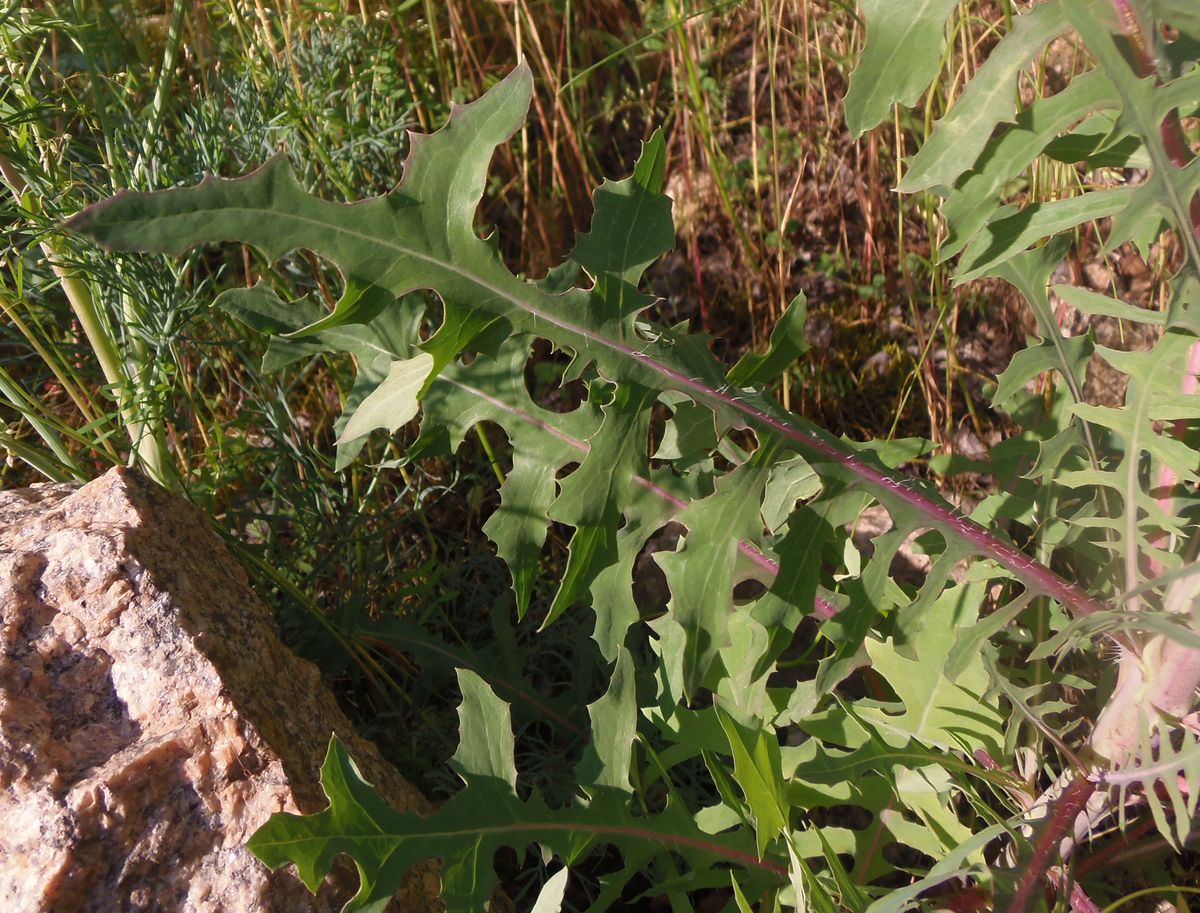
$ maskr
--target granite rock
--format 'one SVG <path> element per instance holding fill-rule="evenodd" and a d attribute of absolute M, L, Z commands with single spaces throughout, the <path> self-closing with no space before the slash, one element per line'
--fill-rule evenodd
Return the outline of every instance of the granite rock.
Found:
<path fill-rule="evenodd" d="M 0 846 L 0 909 L 17 913 L 41 911 L 216 911 L 301 913 L 338 910 L 356 888 L 356 877 L 348 864 L 313 898 L 288 867 L 272 874 L 243 848 L 247 839 L 274 811 L 316 812 L 326 805 L 317 774 L 331 731 L 344 740 L 366 776 L 395 807 L 426 813 L 429 805 L 368 742 L 356 734 L 312 665 L 289 652 L 278 638 L 269 610 L 250 589 L 246 576 L 197 508 L 118 468 L 82 487 L 56 484 L 0 493 Z M 438 873 L 428 868 L 412 873 L 389 909 L 403 911 L 437 909 Z"/>

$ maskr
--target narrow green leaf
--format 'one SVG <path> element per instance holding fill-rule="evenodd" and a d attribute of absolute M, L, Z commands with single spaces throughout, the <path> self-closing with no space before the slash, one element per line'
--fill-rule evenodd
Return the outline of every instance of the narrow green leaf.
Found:
<path fill-rule="evenodd" d="M 752 909 L 743 892 L 738 882 L 736 873 L 730 871 L 730 880 L 734 901 L 737 907 L 738 913 L 753 913 Z"/>
<path fill-rule="evenodd" d="M 1074 286 L 1055 284 L 1053 288 L 1054 293 L 1083 313 L 1095 316 L 1106 316 L 1138 322 L 1159 325 L 1165 324 L 1166 320 L 1165 315 L 1160 312 L 1136 306 L 1112 297 Z"/>
<path fill-rule="evenodd" d="M 734 763 L 734 777 L 742 791 L 755 824 L 757 847 L 761 858 L 766 849 L 788 826 L 789 807 L 784 788 L 778 739 L 773 730 L 763 727 L 754 732 L 748 731 L 715 704 L 714 711 L 725 734 Z"/>
<path fill-rule="evenodd" d="M 747 387 L 765 384 L 789 369 L 809 347 L 805 338 L 806 300 L 802 292 L 794 298 L 771 332 L 768 351 L 762 355 L 747 353 L 730 370 L 727 376 L 728 384 L 737 387 Z"/>
<path fill-rule="evenodd" d="M 1015 78 L 1017 73 L 1040 53 L 1045 46 L 1068 28 L 1064 7 L 1071 4 L 1066 0 L 1049 0 L 1016 17 L 1012 30 L 990 54 L 971 80 L 948 114 L 937 122 L 931 135 L 911 162 L 897 189 L 907 194 L 937 186 L 951 187 L 959 176 L 973 166 L 999 124 L 1012 121 L 1016 110 Z M 902 3 L 897 9 L 908 9 Z"/>
<path fill-rule="evenodd" d="M 821 844 L 826 864 L 837 886 L 842 908 L 850 913 L 863 913 L 868 904 L 868 898 L 864 891 L 853 881 L 843 865 L 841 860 L 820 829 L 813 827 Z"/>
<path fill-rule="evenodd" d="M 966 283 L 987 274 L 1006 261 L 1044 238 L 1087 222 L 1115 215 L 1129 205 L 1134 193 L 1132 188 L 1123 187 L 1085 193 L 1079 196 L 1051 202 L 1030 204 L 1021 211 L 995 219 L 979 232 L 963 255 L 954 278 L 956 284 Z"/>

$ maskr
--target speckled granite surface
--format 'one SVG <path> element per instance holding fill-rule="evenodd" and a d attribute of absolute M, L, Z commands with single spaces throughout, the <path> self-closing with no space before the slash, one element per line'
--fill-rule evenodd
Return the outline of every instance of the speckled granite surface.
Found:
<path fill-rule="evenodd" d="M 119 468 L 82 487 L 53 485 L 0 493 L 0 858 L 0 909 L 8 911 L 277 911 L 336 911 L 356 888 L 353 872 L 312 898 L 291 871 L 269 872 L 243 848 L 247 838 L 276 810 L 315 812 L 325 806 L 317 776 L 331 730 L 346 741 L 364 773 L 396 807 L 424 812 L 429 807 L 369 743 L 356 735 L 312 665 L 293 656 L 279 641 L 267 607 L 253 595 L 244 573 L 196 508 Z M 412 876 L 391 908 L 402 911 L 436 910 L 437 874 L 428 868 Z"/>

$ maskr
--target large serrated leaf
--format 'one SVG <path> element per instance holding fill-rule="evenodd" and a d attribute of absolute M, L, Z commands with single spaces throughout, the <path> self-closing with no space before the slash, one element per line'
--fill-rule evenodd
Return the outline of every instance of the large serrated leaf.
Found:
<path fill-rule="evenodd" d="M 419 347 L 434 359 L 426 390 L 462 351 L 495 347 L 496 339 L 516 332 L 546 337 L 575 356 L 568 375 L 579 376 L 592 365 L 600 377 L 617 384 L 614 400 L 577 476 L 599 480 L 608 494 L 599 513 L 577 518 L 568 492 L 550 509 L 553 516 L 576 526 L 569 567 L 551 614 L 586 596 L 594 579 L 617 560 L 615 534 L 630 472 L 646 459 L 639 432 L 660 391 L 673 390 L 712 410 L 718 432 L 745 425 L 802 453 L 818 472 L 861 486 L 890 505 L 898 505 L 1008 566 L 1029 585 L 1085 613 L 1096 609 L 1090 599 L 993 533 L 959 517 L 938 495 L 903 483 L 867 453 L 857 453 L 832 436 L 784 410 L 760 390 L 730 390 L 724 370 L 700 337 L 639 322 L 639 313 L 651 303 L 622 276 L 604 272 L 591 290 L 550 291 L 547 286 L 518 279 L 499 261 L 494 246 L 477 236 L 472 219 L 492 150 L 519 126 L 529 102 L 532 78 L 524 64 L 476 102 L 453 110 L 449 123 L 438 133 L 414 139 L 402 183 L 389 195 L 351 205 L 325 202 L 303 193 L 280 157 L 246 178 L 229 181 L 207 179 L 200 187 L 147 194 L 126 193 L 79 213 L 69 226 L 109 245 L 178 253 L 198 243 L 237 239 L 259 246 L 272 258 L 296 247 L 313 249 L 333 262 L 345 276 L 347 292 L 333 312 L 288 337 L 304 339 L 348 323 L 372 319 L 390 301 L 414 289 L 436 290 L 443 302 L 443 324 Z M 649 163 L 630 187 L 646 190 L 659 176 L 652 144 Z M 592 232 L 601 231 L 619 206 L 599 206 Z M 612 267 L 637 272 L 640 253 Z M 616 464 L 603 466 L 593 454 L 602 449 Z M 655 206 L 635 206 L 656 224 Z"/>
<path fill-rule="evenodd" d="M 474 673 L 460 672 L 463 699 L 459 748 L 454 761 L 467 786 L 425 819 L 389 808 L 362 777 L 339 739 L 333 737 L 320 779 L 331 806 L 310 817 L 276 813 L 250 840 L 249 849 L 271 868 L 294 862 L 304 882 L 313 891 L 330 871 L 335 857 L 344 853 L 354 859 L 360 875 L 360 889 L 344 908 L 344 913 L 376 913 L 388 903 L 405 873 L 415 864 L 428 858 L 442 859 L 443 895 L 448 913 L 474 913 L 485 908 L 495 883 L 494 854 L 506 846 L 522 851 L 531 842 L 541 843 L 570 865 L 600 843 L 624 848 L 631 859 L 644 859 L 647 846 L 672 850 L 702 869 L 731 860 L 748 869 L 752 882 L 779 883 L 787 868 L 775 859 L 761 859 L 741 835 L 711 836 L 699 830 L 685 811 L 674 804 L 656 816 L 636 816 L 627 808 L 628 795 L 620 790 L 600 789 L 593 802 L 551 811 L 538 796 L 522 801 L 514 791 L 513 742 L 508 709 Z"/>

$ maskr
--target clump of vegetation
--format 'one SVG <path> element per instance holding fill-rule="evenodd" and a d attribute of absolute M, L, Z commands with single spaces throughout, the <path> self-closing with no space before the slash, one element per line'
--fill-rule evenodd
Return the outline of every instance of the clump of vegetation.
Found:
<path fill-rule="evenodd" d="M 1187 3 L 1066 0 L 997 10 L 988 30 L 953 3 L 860 2 L 860 18 L 805 3 L 738 26 L 752 58 L 744 100 L 716 75 L 736 52 L 712 40 L 724 27 L 674 3 L 632 22 L 624 12 L 595 13 L 622 44 L 601 54 L 597 28 L 519 2 L 489 34 L 518 66 L 432 133 L 405 139 L 378 119 L 434 125 L 430 86 L 485 88 L 479 47 L 438 37 L 492 11 L 454 3 L 405 37 L 406 60 L 381 72 L 394 91 L 375 96 L 351 77 L 382 57 L 346 35 L 402 27 L 386 8 L 318 28 L 326 12 L 247 24 L 206 16 L 210 47 L 241 49 L 208 72 L 224 89 L 172 108 L 165 95 L 195 18 L 174 6 L 146 133 L 115 131 L 93 97 L 72 110 L 97 139 L 69 156 L 35 103 L 54 68 L 25 67 L 10 94 L 5 178 L 18 193 L 20 231 L 8 275 L 25 300 L 5 308 L 39 362 L 0 390 L 22 421 L 3 441 L 13 455 L 50 477 L 87 476 L 90 465 L 130 453 L 161 481 L 187 490 L 214 512 L 279 599 L 294 640 L 353 692 L 403 764 L 403 745 L 447 744 L 422 781 L 450 798 L 425 820 L 386 809 L 335 739 L 322 777 L 331 808 L 313 817 L 275 816 L 250 845 L 268 865 L 294 864 L 313 888 L 341 852 L 356 860 L 363 885 L 348 909 L 381 909 L 412 862 L 438 857 L 451 910 L 483 909 L 499 876 L 525 906 L 603 910 L 661 895 L 675 908 L 862 910 L 1075 908 L 1188 893 L 1200 754 L 1193 704 L 1200 674 L 1195 580 L 1200 182 L 1193 152 L 1200 93 L 1200 19 Z M 818 275 L 797 281 L 788 241 L 805 172 L 789 158 L 835 154 L 887 118 L 901 203 L 887 256 L 873 232 L 871 192 L 856 191 L 865 266 L 842 244 L 812 255 Z M 849 291 L 886 348 L 866 354 L 877 379 L 909 359 L 894 403 L 850 440 L 800 410 L 836 397 L 811 370 L 813 336 L 844 334 L 818 296 Z M 810 153 L 776 114 L 801 59 L 779 49 L 793 13 L 818 46 L 832 21 L 852 67 L 838 134 L 829 82 L 803 95 L 828 131 Z M 718 358 L 708 332 L 732 322 L 735 308 L 706 298 L 704 229 L 685 225 L 702 174 L 735 241 L 730 274 L 755 277 L 742 331 Z M 966 314 L 995 329 L 1005 312 L 955 289 L 982 281 L 1016 290 L 1034 335 L 992 375 L 962 366 Z M 248 139 L 170 158 L 235 170 L 284 136 L 289 147 L 244 178 L 194 180 L 153 165 L 160 139 L 233 117 Z M 100 390 L 67 355 L 63 297 L 24 291 L 25 251 L 38 240 L 109 384 Z M 440 714 L 446 706 L 395 681 L 414 667 L 458 685 L 457 747 L 399 702 Z M 21 13 L 5 34 L 17 51 L 88 37 L 78 24 Z M 548 164 L 557 207 L 580 228 L 565 244 L 527 169 Z M 578 188 L 613 158 L 632 175 L 596 188 L 585 231 Z M 464 524 L 486 533 L 501 560 L 455 561 Z M 665 53 L 675 63 L 665 118 L 643 69 Z M 59 223 L 102 179 L 128 190 Z M 854 531 L 882 508 L 891 526 L 860 549 Z M 404 166 L 381 197 L 377 170 L 403 144 Z M 142 168 L 115 170 L 112 149 L 143 144 Z M 748 107 L 749 141 L 713 114 Z M 217 421 L 230 400 L 261 403 L 228 427 Z M 272 86 L 285 117 L 265 117 L 253 102 Z M 59 193 L 65 161 L 93 182 Z M 1120 381 L 1104 396 L 1093 383 L 1105 365 Z M 137 255 L 99 256 L 79 235 Z M 240 386 L 204 389 L 221 366 Z M 913 433 L 912 400 L 923 404 L 927 434 Z M 584 116 L 595 104 L 615 111 L 601 126 Z M 822 53 L 801 75 L 826 76 Z M 535 844 L 543 863 L 520 864 Z"/>

